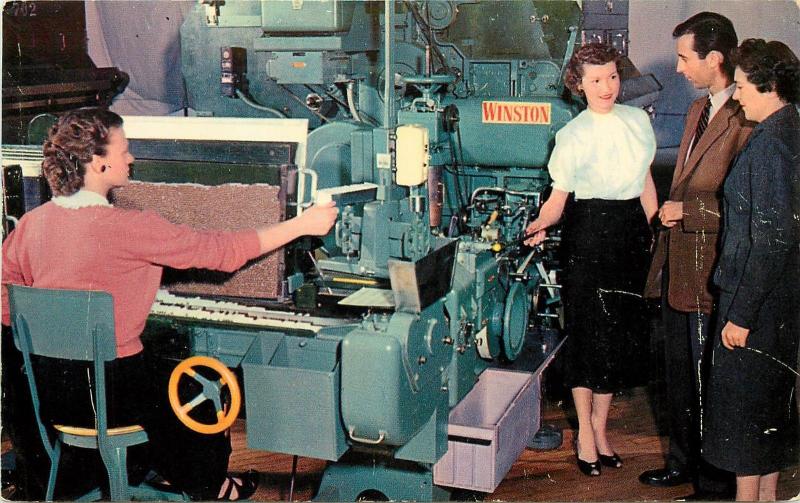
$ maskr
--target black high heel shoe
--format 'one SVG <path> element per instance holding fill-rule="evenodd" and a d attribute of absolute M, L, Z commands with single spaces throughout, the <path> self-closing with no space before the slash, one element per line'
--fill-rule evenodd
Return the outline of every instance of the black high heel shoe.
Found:
<path fill-rule="evenodd" d="M 226 478 L 228 486 L 221 496 L 214 499 L 217 501 L 229 502 L 232 501 L 243 501 L 249 499 L 255 492 L 258 487 L 260 477 L 258 472 L 254 470 L 250 470 L 240 474 L 229 474 Z M 232 494 L 235 488 L 236 494 Z"/>
<path fill-rule="evenodd" d="M 598 453 L 599 460 L 601 464 L 607 467 L 616 468 L 621 468 L 623 464 L 621 459 L 617 453 L 612 453 L 612 455 L 604 455 Z"/>
<path fill-rule="evenodd" d="M 577 438 L 574 438 L 573 444 L 575 451 L 576 459 L 578 468 L 584 475 L 592 477 L 599 476 L 601 475 L 601 464 L 599 460 L 594 462 L 590 462 L 580 459 L 579 455 L 579 451 Z"/>
<path fill-rule="evenodd" d="M 577 465 L 579 469 L 584 475 L 593 477 L 601 475 L 601 466 L 599 461 L 592 462 L 588 462 L 580 459 L 576 454 Z"/>

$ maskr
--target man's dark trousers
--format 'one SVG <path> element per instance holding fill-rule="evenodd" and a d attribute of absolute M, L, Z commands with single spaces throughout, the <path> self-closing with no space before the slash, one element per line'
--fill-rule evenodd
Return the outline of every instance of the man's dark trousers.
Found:
<path fill-rule="evenodd" d="M 667 469 L 675 469 L 687 474 L 693 480 L 696 492 L 729 496 L 735 487 L 733 474 L 715 468 L 702 460 L 700 453 L 702 409 L 705 405 L 704 399 L 705 383 L 710 352 L 704 351 L 711 346 L 713 316 L 699 312 L 686 313 L 674 310 L 669 305 L 666 293 L 668 289 L 668 276 L 665 269 L 662 302 L 662 316 L 665 338 L 665 382 L 667 393 L 669 436 L 669 452 L 667 462 Z"/>

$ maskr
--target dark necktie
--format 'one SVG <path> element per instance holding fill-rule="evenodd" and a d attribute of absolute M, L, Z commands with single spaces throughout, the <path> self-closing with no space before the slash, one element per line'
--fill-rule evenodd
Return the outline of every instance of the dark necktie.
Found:
<path fill-rule="evenodd" d="M 702 136 L 708 125 L 710 113 L 711 105 L 710 98 L 706 103 L 704 107 L 698 122 L 695 135 L 694 146 L 696 146 Z"/>

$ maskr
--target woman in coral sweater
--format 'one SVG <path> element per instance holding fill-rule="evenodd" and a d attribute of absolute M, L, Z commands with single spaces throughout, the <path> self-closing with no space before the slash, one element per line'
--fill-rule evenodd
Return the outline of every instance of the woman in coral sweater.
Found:
<path fill-rule="evenodd" d="M 107 110 L 94 108 L 68 112 L 54 125 L 44 146 L 43 172 L 55 197 L 49 202 L 25 214 L 3 244 L 2 282 L 43 288 L 101 290 L 113 295 L 117 356 L 111 367 L 111 382 L 109 388 L 110 426 L 143 423 L 151 439 L 148 452 L 131 453 L 129 467 L 133 481 L 153 466 L 176 488 L 197 499 L 239 500 L 253 495 L 259 479 L 254 471 L 234 476 L 226 475 L 231 441 L 222 433 L 210 436 L 196 434 L 181 426 L 159 399 L 166 391 L 144 354 L 141 335 L 160 283 L 163 268 L 202 268 L 233 272 L 248 261 L 278 248 L 303 235 L 325 235 L 336 220 L 337 210 L 333 204 L 314 206 L 296 218 L 270 226 L 234 232 L 202 231 L 170 223 L 156 213 L 115 208 L 106 200 L 110 189 L 128 184 L 133 157 L 129 152 L 121 117 Z M 93 426 L 88 367 L 54 359 L 40 359 L 37 364 L 46 373 L 42 408 L 49 421 Z M 10 324 L 6 288 L 2 288 L 3 325 Z"/>

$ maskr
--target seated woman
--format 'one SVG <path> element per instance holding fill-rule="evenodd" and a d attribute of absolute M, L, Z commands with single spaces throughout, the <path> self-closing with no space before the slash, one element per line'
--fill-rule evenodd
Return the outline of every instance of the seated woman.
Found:
<path fill-rule="evenodd" d="M 132 480 L 140 479 L 151 465 L 174 487 L 197 499 L 239 500 L 251 496 L 257 487 L 258 477 L 254 471 L 238 476 L 226 475 L 231 446 L 224 433 L 209 436 L 194 433 L 182 426 L 166 404 L 166 385 L 144 357 L 141 335 L 161 280 L 163 267 L 209 269 L 232 272 L 248 261 L 278 248 L 303 235 L 325 235 L 336 220 L 337 210 L 333 203 L 312 207 L 300 216 L 274 225 L 234 232 L 203 231 L 172 224 L 155 213 L 114 208 L 106 198 L 111 189 L 129 184 L 129 169 L 135 158 L 129 153 L 121 117 L 109 111 L 95 108 L 68 112 L 53 126 L 45 143 L 42 169 L 54 195 L 53 200 L 25 214 L 3 244 L 2 282 L 43 288 L 101 290 L 113 295 L 117 357 L 108 371 L 109 425 L 142 424 L 150 436 L 149 454 L 132 452 Z M 52 422 L 93 426 L 93 419 L 89 365 L 43 358 L 36 363 L 48 375 L 41 384 L 43 413 Z M 3 325 L 10 324 L 6 288 L 2 288 Z"/>
<path fill-rule="evenodd" d="M 733 165 L 724 185 L 723 228 L 722 247 L 714 281 L 721 288 L 703 434 L 703 456 L 713 465 L 736 474 L 737 486 L 736 499 L 742 501 L 775 501 L 779 471 L 797 462 L 800 453 L 795 386 L 795 377 L 798 367 L 798 339 L 800 335 L 800 186 L 800 118 L 794 105 L 800 98 L 800 61 L 782 42 L 747 39 L 734 52 L 736 92 L 732 97 L 740 102 L 747 119 L 758 123 Z"/>

